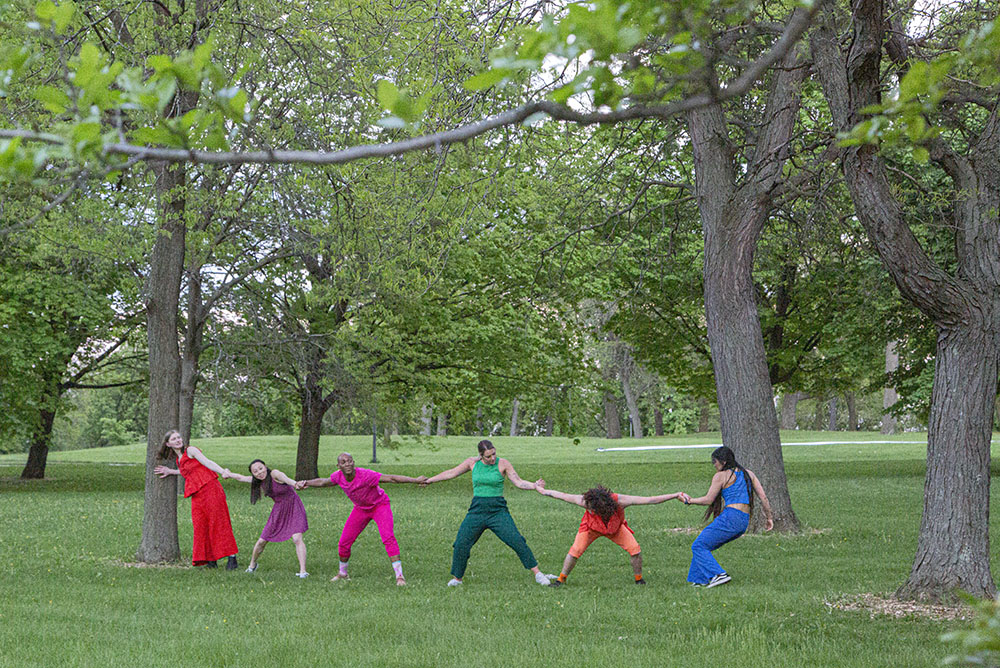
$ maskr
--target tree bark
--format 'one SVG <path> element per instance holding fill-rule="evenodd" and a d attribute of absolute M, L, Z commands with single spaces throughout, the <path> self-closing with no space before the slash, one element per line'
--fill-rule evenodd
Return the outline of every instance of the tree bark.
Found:
<path fill-rule="evenodd" d="M 703 272 L 707 330 L 715 376 L 723 442 L 735 452 L 739 460 L 756 473 L 766 491 L 774 513 L 775 529 L 786 533 L 799 530 L 787 486 L 773 396 L 752 278 L 753 257 L 758 240 L 773 206 L 771 190 L 779 182 L 800 102 L 800 85 L 805 75 L 796 54 L 789 54 L 772 83 L 754 153 L 740 184 L 733 162 L 726 121 L 721 106 L 715 105 L 689 113 L 688 124 L 694 155 L 697 197 L 704 235 L 705 252 Z M 763 513 L 754 513 L 750 529 L 756 531 L 763 529 Z"/>
<path fill-rule="evenodd" d="M 153 468 L 158 464 L 157 455 L 165 434 L 179 425 L 180 358 L 178 346 L 177 320 L 181 279 L 184 264 L 186 227 L 184 221 L 186 176 L 183 165 L 169 166 L 160 164 L 154 167 L 160 219 L 152 253 L 148 283 L 147 316 L 147 334 L 149 354 L 149 405 L 142 537 L 135 557 L 139 562 L 154 563 L 177 560 L 180 555 L 177 530 L 177 476 L 160 479 L 153 474 Z"/>
<path fill-rule="evenodd" d="M 27 462 L 21 474 L 21 479 L 44 479 L 47 457 L 49 450 L 55 414 L 55 410 L 43 409 L 39 411 L 39 423 L 34 432 L 29 450 Z"/>
<path fill-rule="evenodd" d="M 424 404 L 421 410 L 421 421 L 422 423 L 421 434 L 425 436 L 431 436 L 432 420 L 432 409 L 430 405 Z"/>
<path fill-rule="evenodd" d="M 848 413 L 848 418 L 847 431 L 859 431 L 859 426 L 856 402 L 856 398 L 853 392 L 847 392 L 845 395 Z"/>
<path fill-rule="evenodd" d="M 616 400 L 613 394 L 609 391 L 605 391 L 603 396 L 604 416 L 604 420 L 607 439 L 621 439 L 622 435 L 620 419 Z"/>
<path fill-rule="evenodd" d="M 821 431 L 823 427 L 825 415 L 824 410 L 824 397 L 817 396 L 816 399 L 815 412 L 814 410 L 812 429 L 814 431 Z"/>
<path fill-rule="evenodd" d="M 656 436 L 664 436 L 663 413 L 657 406 L 654 410 L 654 428 Z"/>
<path fill-rule="evenodd" d="M 544 432 L 545 436 L 550 437 L 554 434 L 554 416 L 550 415 L 546 417 L 545 424 L 545 430 Z"/>
<path fill-rule="evenodd" d="M 318 455 L 320 439 L 322 428 L 322 421 L 328 407 L 318 391 L 312 390 L 304 393 L 301 397 L 301 417 L 299 434 L 296 453 L 296 471 L 295 476 L 297 480 L 310 479 L 318 477 Z"/>
<path fill-rule="evenodd" d="M 706 432 L 709 430 L 710 412 L 710 403 L 707 398 L 702 397 L 698 399 L 699 411 L 699 421 L 698 432 Z"/>
<path fill-rule="evenodd" d="M 828 400 L 828 423 L 827 427 L 829 431 L 837 431 L 837 418 L 838 400 L 836 394 Z"/>
<path fill-rule="evenodd" d="M 630 382 L 632 362 L 631 356 L 626 352 L 627 356 L 622 365 L 622 371 L 621 376 L 623 391 L 626 401 L 631 427 L 631 437 L 640 439 L 644 437 L 640 411 L 638 405 L 637 398 L 634 393 Z"/>
<path fill-rule="evenodd" d="M 446 436 L 448 429 L 448 418 L 447 414 L 439 413 L 437 417 L 437 421 L 436 436 Z"/>
<path fill-rule="evenodd" d="M 797 427 L 796 414 L 797 405 L 800 399 L 804 397 L 804 393 L 800 391 L 782 394 L 781 405 L 781 416 L 780 421 L 781 429 L 786 430 L 795 430 Z"/>
<path fill-rule="evenodd" d="M 898 423 L 896 417 L 887 411 L 898 401 L 898 394 L 895 387 L 886 386 L 883 390 L 883 412 L 881 428 L 880 430 L 882 434 L 888 435 L 897 433 L 898 429 Z M 894 372 L 898 369 L 899 358 L 896 349 L 897 341 L 891 341 L 886 344 L 885 355 L 885 371 L 887 375 Z"/>
<path fill-rule="evenodd" d="M 950 220 L 939 223 L 956 231 L 957 272 L 954 276 L 944 271 L 925 252 L 907 223 L 887 178 L 887 170 L 874 145 L 851 146 L 844 154 L 843 171 L 859 219 L 901 293 L 935 323 L 938 334 L 930 412 L 923 513 L 916 555 L 907 581 L 896 591 L 898 597 L 937 600 L 953 597 L 956 586 L 977 596 L 995 597 L 997 590 L 990 571 L 989 530 L 989 467 L 993 401 L 996 395 L 1000 331 L 1000 232 L 996 224 L 996 212 L 1000 207 L 1000 127 L 995 107 L 986 120 L 979 138 L 970 138 L 967 156 L 959 155 L 941 140 L 931 141 L 931 157 L 954 182 L 955 203 Z M 861 119 L 860 110 L 882 100 L 881 60 L 886 34 L 885 7 L 877 0 L 859 0 L 852 5 L 850 46 L 845 58 L 830 14 L 811 40 L 820 79 L 833 115 L 835 128 L 846 129 Z"/>
<path fill-rule="evenodd" d="M 517 436 L 518 430 L 519 406 L 519 399 L 515 398 L 513 401 L 509 435 L 513 437 Z"/>

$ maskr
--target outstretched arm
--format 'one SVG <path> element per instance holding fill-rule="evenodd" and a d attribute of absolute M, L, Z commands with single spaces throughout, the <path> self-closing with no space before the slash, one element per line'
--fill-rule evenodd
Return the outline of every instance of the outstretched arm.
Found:
<path fill-rule="evenodd" d="M 509 480 L 518 488 L 527 490 L 532 489 L 537 489 L 537 483 L 525 481 L 520 478 L 508 460 L 500 458 L 499 461 L 499 469 L 502 475 L 506 475 Z M 544 484 L 544 480 L 540 481 Z"/>
<path fill-rule="evenodd" d="M 283 484 L 295 487 L 297 481 L 292 479 L 282 472 L 272 468 L 271 473 L 272 479 L 282 484 Z"/>
<path fill-rule="evenodd" d="M 648 505 L 661 503 L 681 497 L 681 493 L 675 493 L 646 497 L 642 496 L 618 495 L 618 504 L 624 507 L 634 505 Z"/>
<path fill-rule="evenodd" d="M 546 489 L 545 486 L 544 480 L 539 480 L 535 485 L 535 489 L 542 495 L 561 500 L 582 507 L 586 507 L 582 495 L 567 494 L 559 491 Z"/>
<path fill-rule="evenodd" d="M 470 457 L 457 466 L 447 470 L 428 478 L 422 483 L 424 485 L 452 479 L 472 470 L 476 457 Z"/>
<path fill-rule="evenodd" d="M 428 481 L 427 476 L 412 477 L 394 474 L 380 474 L 380 482 L 399 483 L 424 483 Z"/>
<path fill-rule="evenodd" d="M 303 480 L 297 481 L 294 485 L 295 489 L 300 490 L 306 487 L 322 487 L 333 486 L 335 483 L 328 477 L 324 478 L 316 478 L 308 480 Z"/>
<path fill-rule="evenodd" d="M 226 469 L 223 474 L 223 478 L 231 479 L 246 483 L 251 483 L 254 479 L 250 476 L 232 472 Z"/>
<path fill-rule="evenodd" d="M 197 448 L 193 446 L 188 446 L 187 451 L 187 455 L 195 459 L 207 468 L 220 475 L 225 475 L 225 469 L 207 457 Z"/>
<path fill-rule="evenodd" d="M 726 472 L 717 472 L 713 477 L 709 490 L 704 496 L 695 498 L 690 498 L 688 503 L 695 505 L 703 505 L 707 506 L 711 504 L 720 492 L 723 484 Z"/>
<path fill-rule="evenodd" d="M 755 474 L 750 472 L 753 489 L 761 501 L 765 514 L 766 519 L 765 528 L 766 531 L 773 529 L 773 514 L 768 500 L 761 484 Z"/>

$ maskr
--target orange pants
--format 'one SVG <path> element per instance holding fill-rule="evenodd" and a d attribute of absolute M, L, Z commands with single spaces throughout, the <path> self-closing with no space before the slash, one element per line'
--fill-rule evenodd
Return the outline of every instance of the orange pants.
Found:
<path fill-rule="evenodd" d="M 570 556 L 578 559 L 588 548 L 592 542 L 601 536 L 605 536 L 618 545 L 627 551 L 629 555 L 634 556 L 640 553 L 641 549 L 629 528 L 623 523 L 618 532 L 613 535 L 608 535 L 593 531 L 580 531 L 577 535 L 575 540 L 569 551 Z"/>

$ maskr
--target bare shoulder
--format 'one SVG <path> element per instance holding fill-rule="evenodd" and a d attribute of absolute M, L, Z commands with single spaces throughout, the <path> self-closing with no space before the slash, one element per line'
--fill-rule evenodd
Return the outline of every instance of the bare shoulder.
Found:
<path fill-rule="evenodd" d="M 195 446 L 191 446 L 189 445 L 186 449 L 187 456 L 192 457 L 196 455 L 203 455 L 201 450 Z"/>

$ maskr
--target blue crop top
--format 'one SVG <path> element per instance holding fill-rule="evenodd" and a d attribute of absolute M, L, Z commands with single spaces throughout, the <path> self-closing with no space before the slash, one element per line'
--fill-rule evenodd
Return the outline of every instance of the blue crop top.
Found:
<path fill-rule="evenodd" d="M 742 470 L 734 470 L 735 480 L 732 485 L 721 490 L 722 495 L 725 505 L 740 503 L 746 504 L 750 504 L 750 497 L 746 477 Z"/>

